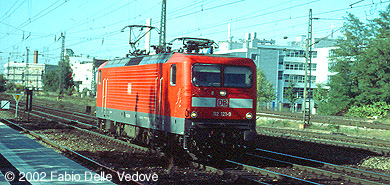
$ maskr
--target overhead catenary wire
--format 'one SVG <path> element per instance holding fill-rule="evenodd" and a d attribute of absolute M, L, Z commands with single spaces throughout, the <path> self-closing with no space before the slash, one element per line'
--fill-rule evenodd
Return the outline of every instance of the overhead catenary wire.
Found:
<path fill-rule="evenodd" d="M 50 8 L 62 0 L 59 0 L 54 3 L 50 5 L 31 18 L 28 19 L 22 23 L 9 33 L 12 33 L 18 30 L 20 30 L 24 27 L 39 19 L 53 11 L 57 9 L 68 1 L 68 0 L 55 7 L 52 9 L 51 9 Z M 4 38 L 4 36 L 2 37 L 0 37 L 0 40 Z M 49 11 L 45 12 L 47 9 Z"/>
<path fill-rule="evenodd" d="M 119 28 L 123 27 L 122 23 L 128 23 L 130 18 L 124 18 L 121 20 L 114 20 L 111 22 L 100 24 L 100 23 L 95 26 L 93 21 L 96 21 L 102 17 L 110 15 L 118 6 L 114 6 L 98 13 L 93 16 L 84 22 L 89 23 L 89 27 L 84 29 L 79 29 L 81 25 L 77 27 L 72 27 L 72 25 L 65 27 L 71 29 L 60 29 L 67 32 L 67 47 L 78 46 L 91 42 L 92 43 L 99 41 L 100 42 L 104 37 L 104 45 L 108 46 L 118 39 L 119 33 Z M 215 34 L 226 32 L 226 29 L 214 29 L 226 25 L 230 22 L 236 23 L 250 19 L 257 19 L 267 15 L 266 13 L 259 11 L 258 13 L 254 14 L 249 13 L 243 16 L 238 16 L 224 20 L 224 22 L 213 24 L 203 24 L 194 28 L 185 30 L 175 31 L 168 30 L 169 37 L 177 35 L 180 36 L 183 34 L 194 34 L 201 31 L 203 36 L 217 35 Z M 199 6 L 195 7 L 189 5 L 195 5 L 200 1 L 194 1 L 194 3 L 189 4 L 184 12 L 177 8 L 172 10 L 168 9 L 167 26 L 169 27 L 172 22 L 177 21 L 182 18 L 186 18 L 190 16 L 199 13 Z M 272 21 L 257 21 L 257 24 L 238 25 L 234 28 L 237 30 L 244 30 L 252 27 L 255 32 L 258 26 L 270 25 Z M 213 1 L 206 5 L 210 1 L 206 1 L 203 10 L 208 10 L 206 9 L 215 10 L 213 7 L 221 6 L 220 8 L 225 7 L 224 4 L 236 2 L 239 1 L 233 1 L 220 3 L 220 1 Z M 331 14 L 340 13 L 350 8 L 347 8 L 322 12 L 323 14 L 318 13 L 313 16 L 331 17 Z M 38 38 L 53 37 L 59 33 L 50 33 L 37 35 L 33 33 L 29 39 L 34 40 L 38 40 Z M 289 10 L 298 5 L 290 5 L 289 8 L 268 8 L 270 12 L 279 10 L 284 9 Z M 136 21 L 142 21 L 141 18 L 145 16 L 141 10 L 141 13 L 137 13 L 134 17 L 138 17 Z M 353 12 L 358 8 L 371 5 L 362 4 L 354 6 L 351 12 Z M 289 20 L 278 19 L 272 23 L 279 24 Z M 306 16 L 292 16 L 292 20 L 298 20 Z M 293 24 L 296 28 L 296 33 L 299 35 L 300 31 L 298 28 L 300 24 Z M 128 47 L 126 40 L 124 37 L 123 47 Z M 262 34 L 267 32 L 271 33 L 276 31 L 263 30 Z M 58 47 L 51 47 L 49 51 L 54 51 Z M 82 33 L 85 32 L 85 36 L 75 35 L 78 33 Z M 318 31 L 325 31 L 325 29 L 312 30 L 318 33 Z M 47 43 L 47 46 L 56 44 L 56 42 Z M 116 4 L 119 5 L 124 4 L 129 5 L 130 0 L 125 3 Z M 152 8 L 145 8 L 149 13 Z M 161 3 L 159 2 L 153 5 L 155 7 Z M 77 22 L 73 25 L 77 26 L 81 22 Z M 11 49 L 13 45 L 7 47 Z M 314 3 L 318 1 L 310 1 Z M 159 24 L 155 22 L 152 24 Z M 28 30 L 24 30 L 23 31 L 28 32 Z M 378 4 L 380 2 L 374 2 Z"/>
<path fill-rule="evenodd" d="M 4 13 L 4 15 L 0 18 L 5 18 L 3 19 L 2 20 L 2 21 L 13 14 L 15 11 L 21 7 L 21 5 L 23 5 L 26 0 L 25 0 L 21 3 L 20 3 L 18 7 L 16 7 L 9 15 L 8 12 L 12 10 L 12 8 L 20 1 L 18 0 L 16 1 L 15 2 L 11 7 L 10 7 L 8 11 Z"/>

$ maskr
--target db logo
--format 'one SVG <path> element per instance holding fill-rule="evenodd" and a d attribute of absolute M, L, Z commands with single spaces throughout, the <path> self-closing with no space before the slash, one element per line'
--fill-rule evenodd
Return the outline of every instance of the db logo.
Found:
<path fill-rule="evenodd" d="M 228 103 L 229 105 L 228 100 L 228 99 L 217 99 L 217 107 L 228 107 Z"/>

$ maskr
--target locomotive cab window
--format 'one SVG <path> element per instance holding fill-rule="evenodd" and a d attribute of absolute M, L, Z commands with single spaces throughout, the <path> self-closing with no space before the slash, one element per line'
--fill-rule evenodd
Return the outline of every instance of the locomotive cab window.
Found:
<path fill-rule="evenodd" d="M 171 86 L 175 86 L 176 84 L 176 66 L 174 63 L 172 66 L 171 64 L 170 79 L 170 84 Z"/>
<path fill-rule="evenodd" d="M 244 88 L 248 88 L 252 87 L 253 79 L 253 74 L 251 68 L 246 66 L 226 66 L 207 64 L 194 64 L 192 70 L 192 82 L 195 86 L 208 87 L 229 87 Z"/>
<path fill-rule="evenodd" d="M 221 70 L 220 66 L 216 65 L 208 64 L 194 64 L 192 70 L 192 82 L 195 86 L 212 87 L 220 87 L 221 85 Z"/>
<path fill-rule="evenodd" d="M 248 88 L 252 86 L 252 77 L 253 77 L 251 69 L 249 67 L 241 66 L 225 66 L 224 69 L 223 73 L 224 73 L 223 77 L 224 81 L 224 87 L 235 87 Z"/>

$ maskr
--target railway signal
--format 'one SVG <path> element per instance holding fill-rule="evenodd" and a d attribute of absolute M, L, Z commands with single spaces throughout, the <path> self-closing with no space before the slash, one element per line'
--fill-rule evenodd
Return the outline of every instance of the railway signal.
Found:
<path fill-rule="evenodd" d="M 26 111 L 30 111 L 28 112 L 32 111 L 32 104 L 33 90 L 31 89 L 26 89 L 26 96 L 27 94 L 26 101 Z"/>
<path fill-rule="evenodd" d="M 1 103 L 1 109 L 5 110 L 9 110 L 10 108 L 10 102 L 5 100 L 2 100 Z"/>
<path fill-rule="evenodd" d="M 13 94 L 13 96 L 16 102 L 16 105 L 15 118 L 17 117 L 18 105 L 19 101 L 23 95 L 24 94 Z"/>

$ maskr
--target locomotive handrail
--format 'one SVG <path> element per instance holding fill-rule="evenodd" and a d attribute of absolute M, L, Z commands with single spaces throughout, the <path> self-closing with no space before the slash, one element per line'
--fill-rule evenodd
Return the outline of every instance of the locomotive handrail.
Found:
<path fill-rule="evenodd" d="M 161 102 L 162 98 L 162 83 L 163 77 L 161 77 L 160 80 L 159 89 L 160 93 L 159 104 L 159 111 L 158 109 L 159 113 L 158 112 L 159 121 L 158 119 L 159 123 L 161 123 L 162 125 L 163 121 L 161 119 L 161 115 L 162 113 L 161 108 L 162 100 Z M 164 127 L 163 128 L 164 130 Z"/>
<path fill-rule="evenodd" d="M 155 96 L 155 100 L 154 98 L 155 104 L 155 108 L 154 106 L 155 112 L 155 123 L 157 120 L 157 113 L 158 115 L 157 108 L 157 97 L 158 99 L 157 95 L 158 91 L 157 93 L 158 87 L 158 79 L 159 79 L 157 76 L 155 81 L 156 83 L 155 87 L 156 85 Z"/>
<path fill-rule="evenodd" d="M 107 108 L 107 92 L 108 94 L 107 89 L 108 89 L 107 87 L 108 83 L 108 79 L 104 79 L 103 82 L 103 87 L 104 93 L 103 91 L 103 96 L 102 96 L 104 100 L 104 104 L 103 109 L 104 107 L 104 112 L 106 112 Z"/>

